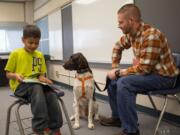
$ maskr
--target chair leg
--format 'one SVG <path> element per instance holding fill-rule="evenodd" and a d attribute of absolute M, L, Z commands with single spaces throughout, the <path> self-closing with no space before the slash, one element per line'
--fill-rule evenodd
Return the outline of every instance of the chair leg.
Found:
<path fill-rule="evenodd" d="M 61 98 L 58 98 L 62 106 L 62 108 L 63 110 L 68 124 L 71 135 L 75 135 L 74 132 L 74 131 L 71 124 L 67 110 L 63 101 Z"/>
<path fill-rule="evenodd" d="M 15 113 L 17 121 L 18 127 L 19 127 L 20 135 L 25 135 L 24 130 L 22 125 L 20 116 L 19 111 L 20 106 L 24 104 L 22 103 L 23 102 L 19 103 L 15 111 Z"/>
<path fill-rule="evenodd" d="M 20 102 L 21 101 L 17 100 L 11 104 L 8 108 L 7 115 L 6 124 L 5 135 L 9 135 L 9 131 L 10 121 L 11 115 L 11 111 L 14 106 Z"/>
<path fill-rule="evenodd" d="M 164 114 L 165 110 L 167 106 L 168 100 L 168 96 L 166 94 L 164 103 L 163 108 L 163 110 L 162 108 L 161 113 L 156 126 L 154 134 L 155 135 L 157 134 L 159 126 Z"/>
<path fill-rule="evenodd" d="M 154 109 L 157 111 L 157 108 L 151 96 L 148 94 L 148 97 Z"/>
<path fill-rule="evenodd" d="M 180 97 L 176 94 L 173 95 L 177 100 L 180 105 Z"/>

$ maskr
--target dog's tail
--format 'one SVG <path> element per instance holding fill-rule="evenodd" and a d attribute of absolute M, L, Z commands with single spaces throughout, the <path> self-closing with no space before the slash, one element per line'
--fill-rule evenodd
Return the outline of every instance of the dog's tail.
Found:
<path fill-rule="evenodd" d="M 106 78 L 106 83 L 104 89 L 101 89 L 98 85 L 96 81 L 94 82 L 97 89 L 101 92 L 105 91 L 107 88 L 109 84 L 110 80 L 107 76 Z"/>

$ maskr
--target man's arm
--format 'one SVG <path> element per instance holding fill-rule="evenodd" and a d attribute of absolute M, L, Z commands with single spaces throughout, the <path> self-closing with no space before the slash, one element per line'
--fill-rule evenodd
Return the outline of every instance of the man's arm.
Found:
<path fill-rule="evenodd" d="M 120 71 L 121 70 L 117 69 L 119 65 L 121 58 L 122 52 L 124 49 L 128 49 L 132 46 L 131 45 L 127 37 L 128 36 L 122 36 L 118 42 L 117 41 L 113 49 L 112 58 L 112 70 L 110 70 L 107 74 L 108 78 L 112 80 L 118 78 L 116 77 L 120 76 Z"/>
<path fill-rule="evenodd" d="M 125 70 L 120 71 L 121 76 L 122 75 L 137 74 L 147 74 L 151 72 L 154 68 L 155 65 L 157 64 L 161 48 L 160 46 L 162 43 L 162 42 L 159 37 L 159 34 L 155 33 L 151 33 L 147 35 L 146 36 L 141 46 L 140 55 L 140 56 L 139 60 L 136 60 L 136 64 L 135 64 L 131 67 L 130 67 Z"/>
<path fill-rule="evenodd" d="M 121 58 L 122 52 L 124 49 L 129 49 L 131 46 L 129 41 L 127 37 L 126 36 L 122 36 L 118 42 L 117 41 L 113 49 L 112 54 L 112 68 L 118 68 Z"/>

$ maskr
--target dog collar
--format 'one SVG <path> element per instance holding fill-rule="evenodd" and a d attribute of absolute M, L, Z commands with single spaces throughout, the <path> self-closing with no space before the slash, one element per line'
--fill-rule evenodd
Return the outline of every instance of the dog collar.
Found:
<path fill-rule="evenodd" d="M 81 74 L 89 71 L 89 69 L 87 68 L 85 69 L 83 69 L 77 70 L 77 73 Z"/>

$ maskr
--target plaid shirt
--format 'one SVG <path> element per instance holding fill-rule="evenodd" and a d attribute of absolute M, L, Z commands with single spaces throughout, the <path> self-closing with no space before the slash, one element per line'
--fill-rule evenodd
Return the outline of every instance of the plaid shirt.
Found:
<path fill-rule="evenodd" d="M 123 35 L 120 39 L 115 45 L 113 49 L 112 58 L 112 68 L 117 68 L 121 59 L 121 55 L 123 50 L 125 49 L 129 49 L 131 47 L 133 48 L 133 52 L 135 56 L 135 58 L 140 62 L 124 70 L 120 71 L 121 76 L 122 75 L 137 74 L 141 74 L 156 73 L 165 76 L 171 76 L 171 77 L 175 76 L 179 74 L 179 70 L 176 67 L 170 48 L 166 38 L 159 30 L 154 28 L 149 25 L 145 24 L 142 21 L 139 28 L 134 39 L 129 34 Z"/>

